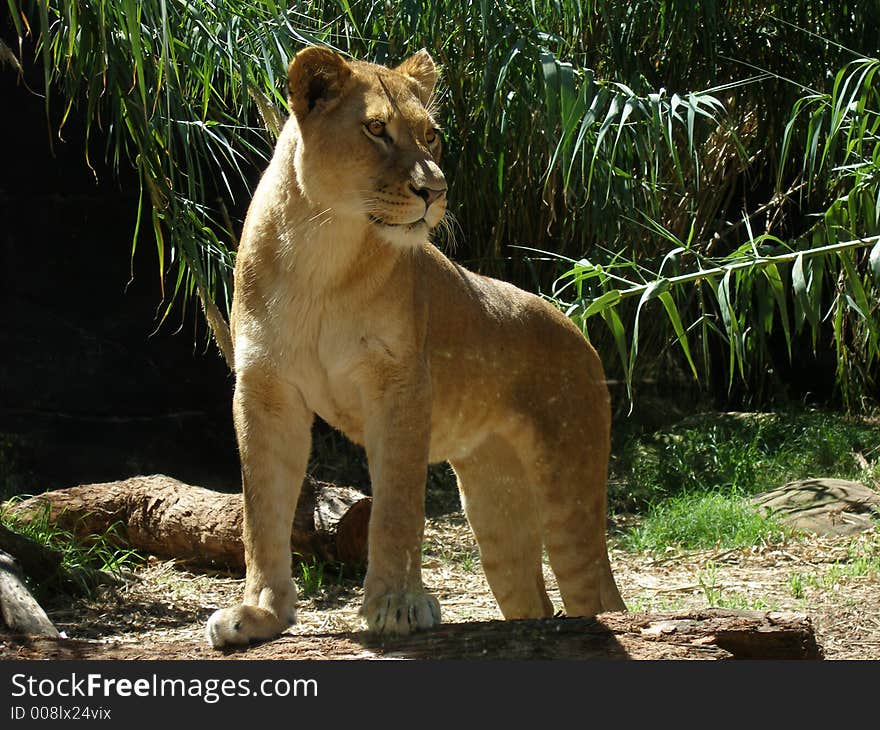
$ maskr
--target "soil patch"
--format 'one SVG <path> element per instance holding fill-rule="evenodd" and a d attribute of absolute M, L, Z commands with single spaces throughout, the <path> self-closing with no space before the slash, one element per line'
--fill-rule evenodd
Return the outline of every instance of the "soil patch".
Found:
<path fill-rule="evenodd" d="M 652 613 L 719 608 L 804 613 L 810 618 L 826 659 L 880 659 L 880 533 L 874 531 L 853 536 L 811 537 L 745 549 L 686 552 L 670 551 L 662 557 L 627 553 L 611 542 L 611 561 L 622 595 L 631 611 Z M 151 560 L 120 586 L 104 588 L 97 598 L 47 608 L 51 620 L 71 639 L 69 652 L 51 648 L 57 644 L 0 637 L 0 659 L 94 656 L 89 646 L 113 644 L 113 657 L 137 659 L 176 659 L 236 658 L 259 659 L 365 657 L 358 611 L 362 596 L 359 577 L 343 577 L 327 566 L 318 587 L 312 574 L 312 592 L 300 595 L 299 622 L 285 633 L 290 637 L 310 637 L 310 641 L 298 643 L 284 638 L 228 656 L 211 650 L 204 641 L 204 625 L 213 609 L 240 601 L 244 580 L 230 575 L 192 573 L 172 562 Z M 502 618 L 482 573 L 477 546 L 462 514 L 456 513 L 430 519 L 425 533 L 424 572 L 426 586 L 439 597 L 445 623 L 488 621 Z M 563 608 L 550 567 L 545 567 L 545 578 L 555 607 Z"/>

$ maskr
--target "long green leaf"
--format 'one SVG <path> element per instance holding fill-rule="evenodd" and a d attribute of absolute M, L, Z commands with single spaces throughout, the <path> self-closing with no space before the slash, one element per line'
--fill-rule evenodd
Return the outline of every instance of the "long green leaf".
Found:
<path fill-rule="evenodd" d="M 667 291 L 663 291 L 658 296 L 666 311 L 668 319 L 672 325 L 678 341 L 689 365 L 695 380 L 699 382 L 699 377 L 696 366 L 693 360 L 685 331 L 677 308 L 671 294 Z"/>

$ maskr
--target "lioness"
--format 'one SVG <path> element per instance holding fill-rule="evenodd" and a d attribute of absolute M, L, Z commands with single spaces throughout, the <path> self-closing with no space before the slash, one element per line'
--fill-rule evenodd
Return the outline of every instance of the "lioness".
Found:
<path fill-rule="evenodd" d="M 445 214 L 447 185 L 439 165 L 441 138 L 430 108 L 437 70 L 424 49 L 393 69 L 345 59 L 326 48 L 310 47 L 297 54 L 288 68 L 289 116 L 247 214 L 235 269 L 235 291 L 231 317 L 236 379 L 233 409 L 242 467 L 247 578 L 243 604 L 213 613 L 206 634 L 215 648 L 275 636 L 296 620 L 296 589 L 291 577 L 290 530 L 310 448 L 310 429 L 315 413 L 367 449 L 373 499 L 362 615 L 371 631 L 401 634 L 440 623 L 439 601 L 425 591 L 420 573 L 427 463 L 448 460 L 456 471 L 466 513 L 477 539 L 487 579 L 505 618 L 549 616 L 553 611 L 541 573 L 542 546 L 546 546 L 568 615 L 587 616 L 624 607 L 609 565 L 605 543 L 606 485 L 610 420 L 609 396 L 598 356 L 574 325 L 548 303 L 507 283 L 476 275 L 449 261 L 428 239 Z"/>

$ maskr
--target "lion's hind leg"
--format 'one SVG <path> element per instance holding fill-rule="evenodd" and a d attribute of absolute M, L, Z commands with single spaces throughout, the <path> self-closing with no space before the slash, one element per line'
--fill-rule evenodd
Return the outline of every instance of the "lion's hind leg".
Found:
<path fill-rule="evenodd" d="M 501 436 L 491 436 L 465 458 L 453 460 L 452 465 L 457 475 L 466 515 L 477 539 L 486 578 L 505 619 L 552 616 L 553 608 L 546 591 L 541 566 L 542 551 L 541 524 L 533 490 L 527 482 L 525 471 L 514 448 Z"/>
<path fill-rule="evenodd" d="M 623 611 L 625 607 L 612 574 L 606 544 L 606 488 L 607 450 L 597 443 L 590 443 L 590 436 L 575 440 L 569 449 L 560 449 L 560 444 L 544 449 L 531 464 L 531 477 L 537 485 L 542 520 L 543 542 L 562 597 L 566 614 L 570 616 L 592 616 L 605 611 Z"/>

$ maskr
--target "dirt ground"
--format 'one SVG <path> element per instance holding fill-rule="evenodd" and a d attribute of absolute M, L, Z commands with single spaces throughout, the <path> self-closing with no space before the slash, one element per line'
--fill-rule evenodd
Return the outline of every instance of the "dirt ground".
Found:
<path fill-rule="evenodd" d="M 846 538 L 810 538 L 746 549 L 667 553 L 660 557 L 623 552 L 611 541 L 611 560 L 622 595 L 631 611 L 657 613 L 717 606 L 721 608 L 790 611 L 808 615 L 826 659 L 880 659 L 880 533 L 874 532 Z M 195 574 L 171 563 L 151 560 L 122 585 L 104 590 L 96 599 L 50 608 L 49 616 L 68 637 L 113 648 L 112 656 L 147 659 L 209 658 L 218 656 L 204 644 L 204 623 L 213 610 L 239 601 L 244 581 L 234 576 Z M 439 597 L 445 622 L 463 622 L 502 618 L 481 571 L 476 545 L 462 514 L 454 513 L 429 520 L 424 555 L 425 585 Z M 288 634 L 315 637 L 310 658 L 321 658 L 321 646 L 346 641 L 356 654 L 358 647 L 350 638 L 363 628 L 357 613 L 362 595 L 358 578 L 342 578 L 328 568 L 319 587 L 300 592 L 299 623 L 288 630 Z M 46 654 L 37 646 L 0 637 L 0 658 L 38 658 Z M 545 567 L 548 589 L 557 609 L 563 607 L 551 572 Z M 280 658 L 268 642 L 253 653 L 254 658 Z"/>

